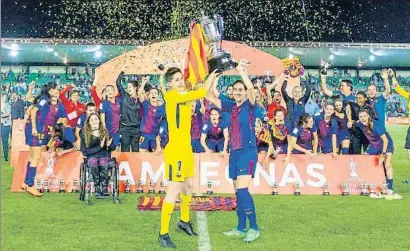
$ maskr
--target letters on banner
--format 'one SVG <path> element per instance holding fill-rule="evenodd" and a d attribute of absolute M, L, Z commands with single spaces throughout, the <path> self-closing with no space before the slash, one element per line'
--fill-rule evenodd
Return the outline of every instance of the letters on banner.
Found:
<path fill-rule="evenodd" d="M 255 176 L 250 185 L 250 192 L 256 194 L 271 194 L 275 182 L 277 183 L 279 194 L 293 194 L 295 190 L 295 183 L 299 184 L 301 194 L 322 194 L 326 182 L 330 193 L 340 195 L 342 191 L 342 183 L 347 183 L 349 194 L 360 194 L 361 183 L 374 184 L 379 192 L 384 181 L 384 174 L 383 167 L 377 164 L 374 156 L 364 155 L 341 155 L 334 158 L 329 155 L 321 155 L 310 158 L 304 155 L 292 155 L 291 161 L 285 168 L 283 161 L 285 156 L 279 156 L 265 167 L 258 163 Z M 154 185 L 154 190 L 158 192 L 161 180 L 167 185 L 164 175 L 164 165 L 162 156 L 155 156 L 149 153 L 112 153 L 117 160 L 120 173 L 120 190 L 124 190 L 126 181 L 128 182 L 131 192 L 136 192 L 140 180 L 144 192 L 148 192 L 151 181 Z M 195 173 L 194 192 L 206 193 L 210 182 L 214 193 L 234 193 L 232 180 L 228 178 L 228 156 L 221 158 L 213 154 L 195 154 L 196 169 Z M 38 167 L 36 179 L 42 181 L 48 180 L 50 185 L 50 191 L 58 191 L 58 184 L 63 180 L 67 191 L 71 191 L 74 180 L 79 181 L 80 165 L 83 159 L 81 152 L 74 152 L 59 157 L 55 164 L 53 175 L 49 176 L 45 173 L 47 166 L 45 154 Z M 25 166 L 29 157 L 29 152 L 20 152 L 14 173 L 11 191 L 20 191 L 20 186 L 24 179 Z"/>

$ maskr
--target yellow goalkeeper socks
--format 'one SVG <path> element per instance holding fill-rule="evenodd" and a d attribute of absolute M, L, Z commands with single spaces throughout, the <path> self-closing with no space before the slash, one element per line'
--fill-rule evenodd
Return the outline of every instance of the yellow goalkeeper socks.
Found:
<path fill-rule="evenodd" d="M 169 224 L 174 210 L 174 206 L 175 204 L 167 202 L 164 201 L 162 205 L 161 218 L 161 224 L 160 235 L 163 235 L 168 233 L 169 231 Z"/>
<path fill-rule="evenodd" d="M 192 196 L 190 193 L 190 195 L 186 195 L 181 193 L 180 196 L 181 201 L 180 205 L 181 215 L 181 220 L 185 222 L 189 222 L 190 220 L 190 208 Z"/>

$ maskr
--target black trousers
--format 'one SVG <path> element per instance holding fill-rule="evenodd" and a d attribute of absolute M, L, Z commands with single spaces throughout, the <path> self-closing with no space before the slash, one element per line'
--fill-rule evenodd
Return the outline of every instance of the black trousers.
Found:
<path fill-rule="evenodd" d="M 369 145 L 369 142 L 362 132 L 357 128 L 356 130 L 352 130 L 351 133 L 350 143 L 349 150 L 349 154 L 362 154 L 362 148 L 364 153 L 366 150 Z"/>
<path fill-rule="evenodd" d="M 120 134 L 121 152 L 130 152 L 130 150 L 133 152 L 139 152 L 139 145 L 140 135 L 141 135 L 139 126 L 125 126 L 121 125 L 120 128 L 119 132 Z"/>

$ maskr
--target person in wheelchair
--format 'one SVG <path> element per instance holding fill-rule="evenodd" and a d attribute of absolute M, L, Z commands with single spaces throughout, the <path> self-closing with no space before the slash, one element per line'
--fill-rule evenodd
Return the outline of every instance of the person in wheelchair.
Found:
<path fill-rule="evenodd" d="M 87 163 L 85 163 L 91 171 L 93 179 L 96 195 L 96 197 L 104 196 L 108 196 L 109 169 L 111 164 L 111 152 L 115 150 L 116 146 L 113 144 L 113 140 L 110 136 L 98 114 L 94 113 L 87 118 L 84 128 L 80 131 L 81 145 L 80 150 L 86 159 Z"/>

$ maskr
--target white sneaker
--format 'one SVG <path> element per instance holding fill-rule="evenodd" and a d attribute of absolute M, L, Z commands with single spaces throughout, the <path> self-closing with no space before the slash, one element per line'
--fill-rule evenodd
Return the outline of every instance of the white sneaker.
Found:
<path fill-rule="evenodd" d="M 396 193 L 395 193 L 391 190 L 389 190 L 389 192 L 386 196 L 385 194 L 385 199 L 388 200 L 401 200 L 402 198 L 402 196 Z"/>

